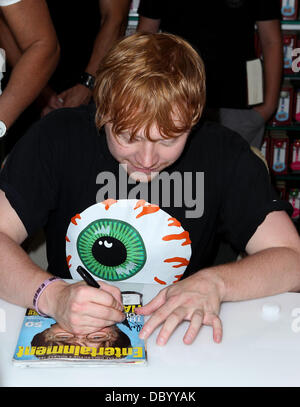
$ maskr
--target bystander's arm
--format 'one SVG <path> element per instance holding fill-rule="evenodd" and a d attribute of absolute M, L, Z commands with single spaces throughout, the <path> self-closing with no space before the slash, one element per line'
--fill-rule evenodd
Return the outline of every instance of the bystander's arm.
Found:
<path fill-rule="evenodd" d="M 256 110 L 261 114 L 266 121 L 268 121 L 275 111 L 277 107 L 282 80 L 283 59 L 282 44 L 282 38 L 279 20 L 271 20 L 269 21 L 258 21 L 257 24 L 261 46 L 262 47 L 264 71 L 264 103 L 254 108 Z"/>
<path fill-rule="evenodd" d="M 101 28 L 95 40 L 92 53 L 89 62 L 85 69 L 85 72 L 93 76 L 95 76 L 102 59 L 113 45 L 118 38 L 122 37 L 125 33 L 130 4 L 130 0 L 99 0 L 99 5 L 101 13 Z M 83 104 L 88 104 L 92 96 L 92 90 L 81 84 L 77 84 L 71 88 L 64 91 L 57 98 L 63 101 L 61 107 L 74 107 Z"/>
<path fill-rule="evenodd" d="M 154 33 L 158 32 L 160 25 L 160 19 L 154 19 L 142 16 L 141 17 L 140 15 L 138 24 L 137 29 L 138 32 L 153 33 Z"/>
<path fill-rule="evenodd" d="M 95 76 L 98 69 L 100 62 L 117 40 L 125 35 L 130 4 L 130 0 L 99 0 L 99 5 L 101 13 L 101 28 L 95 40 L 92 54 L 85 71 Z"/>
<path fill-rule="evenodd" d="M 2 8 L 4 18 L 22 52 L 21 56 L 16 63 L 12 71 L 10 79 L 3 93 L 0 98 L 0 119 L 4 121 L 8 129 L 26 107 L 31 104 L 38 95 L 47 82 L 58 61 L 59 53 L 59 47 L 46 4 L 43 0 L 24 0 L 13 5 Z"/>
<path fill-rule="evenodd" d="M 3 16 L 1 12 L 0 13 L 0 47 L 5 50 L 6 64 L 13 68 L 21 57 L 22 53 L 14 37 Z"/>

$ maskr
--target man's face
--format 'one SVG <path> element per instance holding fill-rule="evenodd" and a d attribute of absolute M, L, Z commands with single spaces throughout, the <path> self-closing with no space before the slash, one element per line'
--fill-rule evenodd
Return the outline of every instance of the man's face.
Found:
<path fill-rule="evenodd" d="M 175 138 L 166 139 L 161 136 L 157 126 L 152 126 L 150 130 L 150 140 L 147 138 L 142 129 L 134 140 L 130 142 L 130 134 L 126 132 L 123 134 L 114 134 L 112 130 L 112 123 L 105 124 L 105 129 L 109 151 L 116 160 L 125 167 L 130 177 L 135 180 L 139 180 L 143 182 L 151 181 L 158 173 L 172 164 L 178 159 L 182 152 L 186 143 L 189 133 L 187 132 Z M 143 177 L 139 176 L 142 172 Z"/>
<path fill-rule="evenodd" d="M 118 340 L 119 336 L 119 330 L 115 325 L 103 328 L 89 334 L 75 334 L 65 331 L 58 323 L 54 323 L 47 331 L 46 338 L 47 341 L 56 341 L 61 343 L 65 343 L 75 345 L 93 347 L 105 346 L 104 347 L 114 346 L 114 343 Z"/>

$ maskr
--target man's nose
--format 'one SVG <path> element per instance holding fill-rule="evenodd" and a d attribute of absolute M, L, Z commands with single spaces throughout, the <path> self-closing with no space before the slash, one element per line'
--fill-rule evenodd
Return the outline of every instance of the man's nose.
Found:
<path fill-rule="evenodd" d="M 155 166 L 158 162 L 158 158 L 157 149 L 156 143 L 146 140 L 141 143 L 136 158 L 138 166 L 142 168 L 147 169 L 155 168 Z"/>

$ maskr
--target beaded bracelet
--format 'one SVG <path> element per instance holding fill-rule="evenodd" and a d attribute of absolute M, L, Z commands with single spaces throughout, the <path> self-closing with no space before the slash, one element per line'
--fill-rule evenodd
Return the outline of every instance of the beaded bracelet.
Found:
<path fill-rule="evenodd" d="M 38 304 L 39 299 L 41 295 L 47 286 L 48 286 L 52 283 L 58 280 L 61 280 L 61 278 L 54 276 L 52 276 L 46 280 L 39 286 L 34 295 L 33 300 L 33 304 L 35 309 L 38 314 L 44 317 L 48 317 L 49 316 L 39 311 Z"/>

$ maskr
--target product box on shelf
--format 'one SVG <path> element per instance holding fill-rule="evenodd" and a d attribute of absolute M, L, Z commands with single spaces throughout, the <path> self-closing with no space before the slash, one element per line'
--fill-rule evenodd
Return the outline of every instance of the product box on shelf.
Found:
<path fill-rule="evenodd" d="M 266 134 L 263 139 L 262 145 L 260 150 L 261 152 L 268 164 L 269 167 L 270 165 L 270 136 L 267 134 Z"/>
<path fill-rule="evenodd" d="M 290 125 L 292 121 L 293 103 L 293 95 L 294 91 L 292 87 L 282 87 L 280 94 L 280 96 L 276 113 L 271 120 L 271 124 L 274 125 L 278 126 L 283 125 Z"/>
<path fill-rule="evenodd" d="M 296 49 L 293 56 L 291 57 L 293 58 L 292 65 L 292 73 L 295 74 L 300 72 L 300 56 L 299 52 L 300 46 L 300 39 L 298 38 L 297 37 Z"/>
<path fill-rule="evenodd" d="M 296 20 L 298 16 L 298 0 L 281 0 L 281 9 L 282 19 L 285 20 Z"/>
<path fill-rule="evenodd" d="M 293 141 L 290 146 L 290 155 L 289 166 L 292 172 L 300 173 L 300 139 L 297 139 Z"/>
<path fill-rule="evenodd" d="M 139 6 L 140 0 L 132 0 L 131 3 L 129 12 L 129 16 L 135 16 L 137 15 L 137 11 Z"/>
<path fill-rule="evenodd" d="M 294 220 L 298 220 L 300 217 L 300 189 L 296 188 L 292 188 L 289 192 L 289 201 L 293 207 L 294 210 L 292 215 L 292 219 Z"/>
<path fill-rule="evenodd" d="M 287 34 L 283 35 L 283 63 L 284 73 L 287 74 L 292 74 L 293 72 L 292 65 L 294 57 L 293 56 L 293 50 L 298 47 L 297 46 L 297 35 L 295 34 Z"/>
<path fill-rule="evenodd" d="M 279 180 L 281 181 L 276 181 L 275 186 L 277 192 L 280 198 L 280 199 L 285 200 L 287 199 L 287 186 L 285 181 Z"/>
<path fill-rule="evenodd" d="M 135 33 L 137 28 L 138 22 L 138 15 L 137 11 L 139 6 L 140 0 L 131 0 L 131 3 L 128 18 L 127 28 L 126 29 L 125 36 L 129 36 Z"/>
<path fill-rule="evenodd" d="M 271 171 L 275 174 L 288 174 L 288 167 L 289 145 L 289 139 L 285 132 L 279 132 L 275 134 L 273 132 L 272 134 L 270 146 L 270 167 Z"/>
<path fill-rule="evenodd" d="M 296 122 L 300 122 L 300 89 L 294 89 L 294 107 L 293 118 Z"/>
<path fill-rule="evenodd" d="M 127 26 L 125 33 L 125 36 L 129 36 L 135 33 L 137 28 L 137 24 L 138 24 L 137 20 L 129 20 Z"/>

